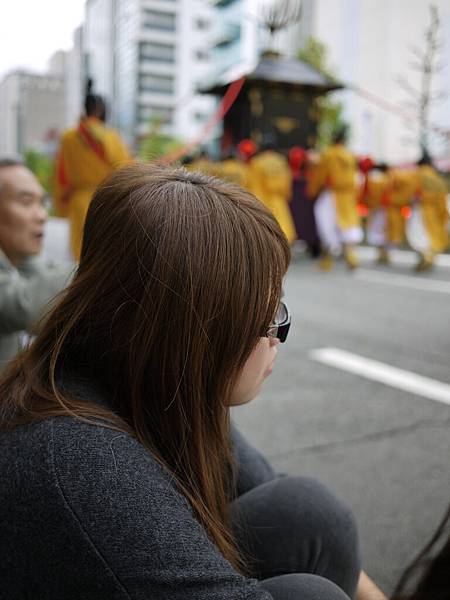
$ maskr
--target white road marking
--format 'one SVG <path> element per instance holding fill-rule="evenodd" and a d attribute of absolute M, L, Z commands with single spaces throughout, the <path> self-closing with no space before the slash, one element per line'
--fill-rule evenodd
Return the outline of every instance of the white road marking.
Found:
<path fill-rule="evenodd" d="M 417 254 L 412 251 L 396 249 L 391 249 L 389 252 L 390 258 L 393 264 L 399 264 L 411 266 L 415 265 L 418 261 Z M 363 261 L 375 262 L 378 256 L 378 252 L 376 248 L 365 246 L 361 246 L 357 248 L 358 257 Z M 450 268 L 450 254 L 439 254 L 435 256 L 434 262 L 437 267 Z"/>
<path fill-rule="evenodd" d="M 359 280 L 371 283 L 378 283 L 410 288 L 418 290 L 450 294 L 450 282 L 434 279 L 430 279 L 423 277 L 402 275 L 365 269 L 359 269 L 354 271 L 354 277 Z"/>
<path fill-rule="evenodd" d="M 309 356 L 316 361 L 390 386 L 405 391 L 433 400 L 450 405 L 450 385 L 433 379 L 374 360 L 336 348 L 322 348 L 310 351 Z"/>

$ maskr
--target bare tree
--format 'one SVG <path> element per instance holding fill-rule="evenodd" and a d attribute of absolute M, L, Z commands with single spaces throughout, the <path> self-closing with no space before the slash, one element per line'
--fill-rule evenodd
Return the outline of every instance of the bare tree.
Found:
<path fill-rule="evenodd" d="M 436 104 L 443 101 L 448 95 L 442 91 L 435 92 L 433 88 L 435 77 L 446 65 L 441 58 L 441 51 L 443 46 L 440 35 L 440 21 L 438 9 L 435 5 L 430 4 L 430 22 L 424 33 L 424 46 L 420 48 L 416 46 L 411 47 L 412 60 L 411 68 L 419 74 L 419 84 L 416 88 L 406 77 L 399 77 L 398 82 L 408 96 L 408 100 L 404 104 L 408 113 L 414 115 L 417 120 L 419 129 L 418 143 L 425 148 L 429 145 L 430 127 L 430 108 Z M 408 122 L 409 128 L 412 123 Z"/>

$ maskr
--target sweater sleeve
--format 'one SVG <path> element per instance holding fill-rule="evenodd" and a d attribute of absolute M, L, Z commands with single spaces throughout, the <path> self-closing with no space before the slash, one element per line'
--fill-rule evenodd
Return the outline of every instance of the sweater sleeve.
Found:
<path fill-rule="evenodd" d="M 58 265 L 46 265 L 30 260 L 19 267 L 17 272 L 0 267 L 0 335 L 22 330 L 29 330 L 50 306 L 50 300 L 68 284 L 74 266 Z"/>
<path fill-rule="evenodd" d="M 80 425 L 83 434 L 74 435 L 68 419 L 62 419 L 60 424 L 54 426 L 53 443 L 54 475 L 67 512 L 75 523 L 85 544 L 79 548 L 79 553 L 94 552 L 97 568 L 83 572 L 85 590 L 89 590 L 89 578 L 93 577 L 92 590 L 98 590 L 99 559 L 106 578 L 114 577 L 120 597 L 136 600 L 207 600 L 269 600 L 273 597 L 261 587 L 256 580 L 245 578 L 234 570 L 210 540 L 195 517 L 187 500 L 178 492 L 169 475 L 138 442 L 126 435 L 99 427 Z"/>

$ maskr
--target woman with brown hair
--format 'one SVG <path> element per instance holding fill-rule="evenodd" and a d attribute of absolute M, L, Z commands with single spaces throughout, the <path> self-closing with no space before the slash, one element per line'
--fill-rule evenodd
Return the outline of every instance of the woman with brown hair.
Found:
<path fill-rule="evenodd" d="M 96 192 L 88 213 L 79 268 L 73 281 L 47 319 L 30 348 L 12 364 L 0 383 L 0 589 L 5 598 L 43 600 L 153 599 L 158 600 L 288 600 L 345 599 L 354 595 L 360 573 L 357 533 L 350 511 L 316 481 L 299 477 L 277 477 L 264 458 L 230 428 L 229 407 L 253 400 L 273 367 L 278 343 L 286 338 L 291 316 L 281 299 L 282 280 L 289 263 L 289 246 L 273 216 L 252 195 L 233 185 L 183 170 L 131 164 L 109 177 Z"/>

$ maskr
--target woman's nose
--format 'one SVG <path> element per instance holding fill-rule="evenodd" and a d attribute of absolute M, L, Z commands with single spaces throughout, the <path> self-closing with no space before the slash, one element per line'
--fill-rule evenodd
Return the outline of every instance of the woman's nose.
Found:
<path fill-rule="evenodd" d="M 270 337 L 270 345 L 272 346 L 276 346 L 280 344 L 281 343 L 279 339 L 275 337 Z"/>

